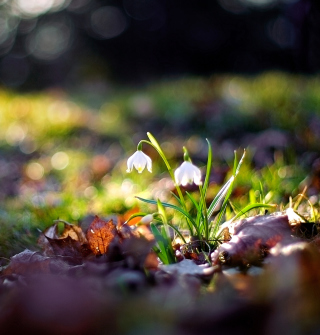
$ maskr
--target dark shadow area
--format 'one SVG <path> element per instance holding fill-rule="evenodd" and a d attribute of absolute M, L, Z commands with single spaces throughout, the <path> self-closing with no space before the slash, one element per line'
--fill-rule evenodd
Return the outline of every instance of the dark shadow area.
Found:
<path fill-rule="evenodd" d="M 55 86 L 73 87 L 82 83 L 114 82 L 124 84 L 138 84 L 166 77 L 189 75 L 209 75 L 213 73 L 231 72 L 236 73 L 255 73 L 274 69 L 297 73 L 314 73 L 320 69 L 320 6 L 317 0 L 225 0 L 208 1 L 126 0 L 45 0 L 32 2 L 18 1 L 2 1 L 0 5 L 0 24 L 2 28 L 0 35 L 0 80 L 4 86 L 31 90 Z"/>

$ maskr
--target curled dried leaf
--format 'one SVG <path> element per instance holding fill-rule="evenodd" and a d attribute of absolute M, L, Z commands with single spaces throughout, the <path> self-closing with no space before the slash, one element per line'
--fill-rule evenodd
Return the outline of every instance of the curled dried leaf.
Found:
<path fill-rule="evenodd" d="M 81 244 L 85 244 L 87 243 L 87 239 L 84 233 L 81 228 L 81 227 L 75 225 L 69 224 L 65 224 L 64 230 L 61 235 L 60 238 L 61 239 L 65 238 L 70 237 L 72 240 L 77 241 Z M 51 237 L 49 236 L 45 235 L 48 237 Z"/>

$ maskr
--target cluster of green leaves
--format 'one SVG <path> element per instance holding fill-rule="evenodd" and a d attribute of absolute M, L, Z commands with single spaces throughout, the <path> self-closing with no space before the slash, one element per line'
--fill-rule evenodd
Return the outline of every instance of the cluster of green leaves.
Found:
<path fill-rule="evenodd" d="M 203 241 L 203 249 L 207 246 L 217 247 L 219 240 L 219 228 L 225 217 L 225 212 L 229 203 L 229 199 L 232 193 L 234 182 L 239 172 L 245 156 L 245 151 L 238 163 L 236 152 L 235 155 L 232 175 L 219 191 L 207 208 L 206 198 L 212 166 L 212 149 L 209 141 L 207 139 L 208 147 L 208 155 L 205 179 L 203 185 L 199 185 L 199 191 L 200 197 L 198 203 L 193 194 L 186 192 L 184 196 L 179 184 L 176 181 L 170 165 L 161 147 L 158 142 L 152 134 L 147 133 L 149 141 L 141 140 L 137 146 L 141 148 L 142 142 L 151 145 L 159 154 L 163 160 L 174 183 L 178 196 L 172 193 L 178 205 L 158 200 L 153 200 L 136 197 L 140 200 L 149 204 L 157 205 L 159 217 L 157 221 L 160 229 L 151 223 L 151 228 L 157 242 L 155 249 L 160 259 L 166 264 L 172 263 L 175 259 L 172 247 L 172 239 L 169 233 L 169 225 L 185 244 L 187 243 L 186 238 L 179 229 L 186 225 L 189 231 L 189 237 L 196 237 L 199 241 Z M 168 221 L 166 214 L 164 210 L 165 207 L 173 209 L 181 214 L 184 220 L 178 227 Z M 264 207 L 272 209 L 276 206 L 264 203 L 252 202 L 237 213 L 232 220 L 235 220 L 253 209 Z M 186 199 L 190 200 L 193 208 L 187 209 Z M 145 215 L 140 213 L 132 216 L 133 217 Z M 195 210 L 195 215 L 192 214 L 194 208 Z"/>

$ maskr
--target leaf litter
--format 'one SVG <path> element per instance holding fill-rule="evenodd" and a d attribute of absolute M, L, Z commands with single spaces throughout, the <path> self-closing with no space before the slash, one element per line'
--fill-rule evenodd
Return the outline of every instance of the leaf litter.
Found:
<path fill-rule="evenodd" d="M 231 239 L 222 244 L 211 255 L 212 264 L 197 265 L 197 260 L 182 258 L 180 262 L 166 266 L 160 264 L 156 256 L 151 250 L 154 243 L 146 231 L 122 224 L 118 225 L 111 219 L 102 219 L 96 216 L 84 232 L 81 227 L 64 222 L 63 231 L 59 234 L 58 221 L 41 233 L 38 242 L 41 251 L 26 250 L 12 257 L 8 266 L 2 270 L 0 280 L 0 328 L 2 334 L 102 334 L 106 333 L 119 334 L 161 334 L 196 334 L 209 333 L 213 329 L 216 334 L 233 334 L 251 331 L 258 334 L 309 333 L 319 331 L 320 303 L 320 267 L 319 236 L 311 240 L 293 235 L 300 223 L 291 224 L 286 213 L 275 215 L 258 216 L 225 224 L 222 228 L 224 235 L 230 235 Z"/>

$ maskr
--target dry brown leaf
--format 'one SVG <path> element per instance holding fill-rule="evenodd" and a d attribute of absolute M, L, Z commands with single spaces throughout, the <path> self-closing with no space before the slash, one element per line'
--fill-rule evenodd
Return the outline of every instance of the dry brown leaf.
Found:
<path fill-rule="evenodd" d="M 73 240 L 76 241 L 80 242 L 80 244 L 86 244 L 87 242 L 86 236 L 85 235 L 81 228 L 81 227 L 74 225 L 65 223 L 65 227 L 64 230 L 61 235 L 60 238 L 61 239 L 69 237 Z M 48 237 L 51 237 L 47 235 L 45 235 Z"/>
<path fill-rule="evenodd" d="M 42 249 L 45 256 L 53 256 L 54 254 L 53 250 L 47 238 L 53 239 L 57 239 L 59 238 L 58 233 L 58 227 L 56 222 L 55 224 L 54 224 L 43 231 L 40 235 L 37 242 L 38 244 L 41 248 Z"/>
<path fill-rule="evenodd" d="M 51 239 L 47 237 L 47 239 L 53 251 L 54 255 L 60 257 L 70 265 L 79 265 L 83 263 L 83 259 L 91 253 L 91 249 L 90 251 L 87 244 L 82 244 L 78 241 L 73 239 L 69 236 L 63 238 L 55 239 Z"/>
<path fill-rule="evenodd" d="M 58 234 L 58 224 L 57 222 L 45 230 L 40 236 L 38 240 L 38 244 L 43 250 L 43 254 L 46 256 L 58 256 L 62 257 L 70 264 L 81 264 L 84 257 L 88 256 L 91 252 L 87 246 L 88 243 L 85 235 L 80 227 L 63 221 L 64 225 L 64 229 L 60 237 Z"/>
<path fill-rule="evenodd" d="M 118 235 L 116 227 L 114 224 L 112 219 L 107 222 L 101 219 L 96 215 L 94 221 L 90 225 L 87 232 L 86 236 L 88 241 L 89 248 L 91 249 L 93 253 L 97 255 L 101 255 L 106 253 L 110 244 L 114 238 Z"/>
<path fill-rule="evenodd" d="M 214 264 L 221 263 L 231 265 L 243 265 L 252 264 L 256 262 L 260 262 L 269 250 L 279 242 L 286 243 L 292 242 L 291 231 L 287 215 L 268 215 L 262 216 L 257 216 L 235 222 L 229 225 L 229 231 L 231 232 L 232 236 L 231 240 L 226 243 L 223 243 L 212 255 L 212 260 Z"/>
<path fill-rule="evenodd" d="M 57 273 L 66 271 L 69 267 L 63 262 L 55 258 L 47 257 L 41 255 L 40 253 L 32 251 L 26 249 L 22 252 L 12 257 L 8 266 L 3 272 L 2 275 L 6 276 L 13 275 L 24 275 L 22 276 L 30 275 L 34 275 L 40 273 L 44 274 Z"/>

